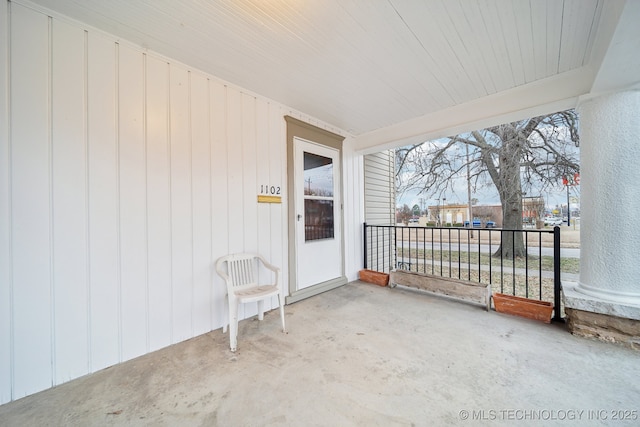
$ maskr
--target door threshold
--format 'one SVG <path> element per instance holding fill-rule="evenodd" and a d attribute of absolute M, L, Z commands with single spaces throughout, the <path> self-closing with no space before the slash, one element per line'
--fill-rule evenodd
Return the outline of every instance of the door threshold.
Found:
<path fill-rule="evenodd" d="M 290 295 L 285 298 L 285 304 L 291 304 L 296 302 L 319 294 L 336 288 L 344 285 L 348 283 L 346 276 L 342 276 L 337 278 L 296 291 L 292 292 Z"/>

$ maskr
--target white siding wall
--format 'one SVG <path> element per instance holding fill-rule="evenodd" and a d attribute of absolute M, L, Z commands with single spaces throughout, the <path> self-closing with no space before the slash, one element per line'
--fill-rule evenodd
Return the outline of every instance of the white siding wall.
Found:
<path fill-rule="evenodd" d="M 291 115 L 338 133 L 304 115 L 171 61 L 61 17 L 53 17 L 16 3 L 1 2 L 0 11 L 0 403 L 7 402 L 220 327 L 225 290 L 211 263 L 225 253 L 256 250 L 281 267 L 287 284 L 287 194 L 283 204 L 257 204 L 256 197 L 260 182 L 286 188 L 286 129 L 283 115 Z M 347 275 L 354 279 L 361 260 L 361 188 L 362 158 L 346 148 L 344 157 Z M 243 316 L 255 315 L 255 307 L 249 307 Z"/>
<path fill-rule="evenodd" d="M 395 159 L 393 150 L 387 150 L 377 153 L 371 154 L 364 156 L 365 202 L 365 216 L 367 224 L 384 225 L 391 225 L 395 224 Z"/>
<path fill-rule="evenodd" d="M 364 194 L 365 219 L 368 225 L 395 225 L 395 155 L 393 150 L 384 151 L 364 156 Z M 390 228 L 370 228 L 367 235 L 367 268 L 379 271 L 389 272 L 393 265 L 395 235 Z"/>

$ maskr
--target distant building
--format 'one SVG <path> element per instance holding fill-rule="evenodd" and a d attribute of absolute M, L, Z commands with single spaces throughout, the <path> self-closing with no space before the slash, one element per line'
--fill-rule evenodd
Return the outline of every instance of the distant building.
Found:
<path fill-rule="evenodd" d="M 524 197 L 522 201 L 522 214 L 523 224 L 535 224 L 537 220 L 542 220 L 544 216 L 545 212 L 545 203 L 544 198 L 540 196 L 534 197 Z"/>
<path fill-rule="evenodd" d="M 445 205 L 433 205 L 428 207 L 429 216 L 428 217 L 428 222 L 438 225 L 454 224 L 464 224 L 465 221 L 469 221 L 468 214 L 468 204 L 447 204 Z M 481 220 L 483 225 L 488 221 L 494 221 L 497 227 L 501 227 L 502 223 L 502 210 L 501 205 L 474 205 L 472 208 L 473 219 L 477 219 Z"/>
<path fill-rule="evenodd" d="M 428 216 L 423 218 L 424 223 L 433 223 L 437 225 L 456 224 L 464 224 L 464 222 L 469 220 L 468 215 L 468 204 L 446 204 L 444 205 L 432 205 L 428 207 Z M 524 197 L 522 203 L 522 212 L 523 224 L 535 224 L 537 220 L 542 220 L 545 212 L 545 202 L 543 197 L 537 196 L 535 197 Z M 472 205 L 472 215 L 474 220 L 481 220 L 483 225 L 488 221 L 494 221 L 497 227 L 502 227 L 502 205 Z"/>

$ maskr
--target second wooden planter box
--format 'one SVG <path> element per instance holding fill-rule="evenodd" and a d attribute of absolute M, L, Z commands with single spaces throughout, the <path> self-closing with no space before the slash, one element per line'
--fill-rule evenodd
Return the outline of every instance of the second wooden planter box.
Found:
<path fill-rule="evenodd" d="M 550 323 L 553 309 L 553 304 L 550 302 L 536 300 L 520 297 L 498 293 L 494 293 L 493 296 L 494 305 L 497 312 L 500 312 L 545 322 L 546 323 Z"/>
<path fill-rule="evenodd" d="M 381 286 L 387 286 L 389 282 L 389 274 L 385 273 L 377 272 L 378 271 L 369 270 L 363 269 L 365 270 L 360 270 L 359 275 L 360 280 L 366 282 L 375 284 Z"/>

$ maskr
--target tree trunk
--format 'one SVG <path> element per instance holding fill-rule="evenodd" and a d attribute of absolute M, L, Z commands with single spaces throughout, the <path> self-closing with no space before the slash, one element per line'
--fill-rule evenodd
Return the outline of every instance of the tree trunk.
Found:
<path fill-rule="evenodd" d="M 519 136 L 513 127 L 505 127 L 503 139 L 504 144 L 500 154 L 500 169 L 494 181 L 500 196 L 503 212 L 503 229 L 510 230 L 522 230 L 522 189 L 520 171 L 520 161 L 522 154 L 522 141 L 519 140 Z M 526 256 L 522 232 L 504 231 L 501 235 L 501 245 L 493 256 L 513 259 Z"/>
<path fill-rule="evenodd" d="M 495 257 L 502 257 L 508 259 L 514 259 L 519 257 L 523 257 L 527 254 L 523 239 L 523 233 L 519 231 L 503 231 L 501 234 L 501 243 L 499 249 L 492 255 Z M 503 212 L 503 229 L 508 230 L 522 230 L 522 207 L 521 202 L 513 200 L 502 200 Z"/>

